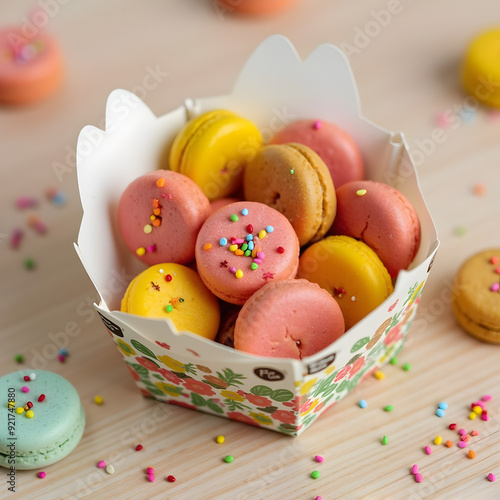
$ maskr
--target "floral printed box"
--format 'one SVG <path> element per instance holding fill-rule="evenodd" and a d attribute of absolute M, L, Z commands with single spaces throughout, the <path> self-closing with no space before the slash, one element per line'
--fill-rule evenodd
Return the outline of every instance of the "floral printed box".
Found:
<path fill-rule="evenodd" d="M 417 309 L 421 294 L 439 244 L 435 228 L 421 195 L 416 174 L 402 134 L 387 131 L 362 117 L 355 83 L 345 55 L 333 45 L 321 45 L 302 62 L 287 38 L 276 35 L 264 40 L 247 62 L 231 95 L 187 101 L 180 107 L 158 118 L 134 95 L 122 90 L 114 91 L 107 101 L 105 131 L 89 126 L 83 129 L 78 140 L 77 157 L 78 180 L 84 213 L 76 250 L 101 299 L 96 308 L 142 393 L 147 397 L 296 436 L 312 424 L 320 414 L 345 396 L 361 381 L 399 352 Z M 117 230 L 116 211 L 120 194 L 134 178 L 156 168 L 179 130 L 193 116 L 217 107 L 229 109 L 255 121 L 266 140 L 291 121 L 302 118 L 318 118 L 336 123 L 350 133 L 361 147 L 365 160 L 368 178 L 388 183 L 400 189 L 416 208 L 422 227 L 421 246 L 412 266 L 398 275 L 394 291 L 386 301 L 331 345 L 315 355 L 302 360 L 257 357 L 231 349 L 188 332 L 177 332 L 169 320 L 150 319 L 119 312 L 120 300 L 129 282 L 144 267 L 126 250 Z"/>

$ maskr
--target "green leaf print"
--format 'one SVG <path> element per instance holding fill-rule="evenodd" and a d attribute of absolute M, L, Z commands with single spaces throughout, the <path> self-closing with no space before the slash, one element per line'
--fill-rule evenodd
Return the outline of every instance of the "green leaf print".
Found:
<path fill-rule="evenodd" d="M 157 373 L 153 373 L 153 377 L 157 378 L 158 379 L 163 381 L 163 377 L 159 374 Z"/>
<path fill-rule="evenodd" d="M 245 409 L 249 410 L 253 410 L 252 408 L 237 401 L 228 398 L 224 400 L 224 402 L 229 411 L 241 410 Z"/>
<path fill-rule="evenodd" d="M 349 380 L 345 379 L 339 384 L 336 390 L 337 393 L 342 393 L 347 387 L 349 383 Z"/>
<path fill-rule="evenodd" d="M 139 351 L 147 356 L 157 359 L 155 354 L 148 348 L 133 338 L 130 343 Z"/>
<path fill-rule="evenodd" d="M 347 365 L 353 364 L 361 355 L 361 353 L 358 353 L 358 354 L 352 357 L 347 363 Z"/>
<path fill-rule="evenodd" d="M 142 377 L 148 377 L 149 375 L 149 370 L 146 369 L 146 368 L 139 364 L 135 363 L 127 363 Z"/>
<path fill-rule="evenodd" d="M 141 382 L 147 386 L 150 387 L 150 386 L 155 387 L 154 383 L 147 379 L 140 379 L 140 383 Z"/>
<path fill-rule="evenodd" d="M 147 385 L 146 389 L 153 394 L 161 396 L 165 395 L 164 394 L 161 390 L 154 386 Z"/>
<path fill-rule="evenodd" d="M 359 350 L 363 347 L 370 341 L 370 337 L 364 337 L 356 342 L 351 349 L 351 351 L 349 352 L 353 353 Z"/>
<path fill-rule="evenodd" d="M 262 412 L 271 414 L 275 412 L 278 408 L 277 406 L 269 406 L 271 407 L 267 407 L 259 408 L 258 406 L 257 410 L 262 411 Z"/>
<path fill-rule="evenodd" d="M 201 396 L 196 393 L 192 392 L 191 395 L 191 399 L 194 405 L 199 406 L 203 406 L 207 405 L 207 401 Z"/>
<path fill-rule="evenodd" d="M 277 428 L 281 431 L 285 433 L 290 434 L 296 432 L 296 426 L 292 424 L 287 424 L 283 423 Z"/>
<path fill-rule="evenodd" d="M 184 366 L 187 372 L 193 375 L 196 375 L 196 371 L 195 366 L 193 363 L 188 363 L 184 365 Z"/>
<path fill-rule="evenodd" d="M 210 398 L 207 402 L 207 406 L 213 411 L 219 414 L 223 414 L 224 412 L 224 410 L 219 406 L 211 399 Z"/>
<path fill-rule="evenodd" d="M 307 426 L 313 422 L 316 419 L 317 415 L 318 414 L 311 414 L 304 418 L 302 422 L 303 426 Z"/>
<path fill-rule="evenodd" d="M 253 386 L 250 390 L 251 393 L 258 396 L 270 396 L 273 391 L 272 389 L 266 386 L 262 385 Z"/>
<path fill-rule="evenodd" d="M 217 372 L 218 377 L 222 380 L 226 382 L 229 388 L 229 386 L 233 386 L 238 387 L 238 385 L 242 385 L 243 383 L 241 380 L 248 378 L 244 376 L 243 375 L 234 373 L 231 369 L 227 368 L 223 369 L 223 373 Z"/>
<path fill-rule="evenodd" d="M 294 393 L 288 390 L 284 389 L 277 389 L 270 394 L 270 398 L 278 402 L 285 402 L 290 400 L 294 398 Z"/>

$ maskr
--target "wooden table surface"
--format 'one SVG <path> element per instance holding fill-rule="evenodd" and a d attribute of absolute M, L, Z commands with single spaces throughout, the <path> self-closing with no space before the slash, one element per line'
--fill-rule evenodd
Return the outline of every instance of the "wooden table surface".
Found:
<path fill-rule="evenodd" d="M 0 498 L 61 498 L 286 499 L 343 499 L 500 498 L 500 483 L 485 479 L 493 471 L 500 479 L 500 347 L 482 343 L 465 334 L 455 322 L 450 305 L 451 280 L 461 262 L 476 251 L 500 245 L 500 118 L 464 95 L 457 76 L 465 48 L 472 37 L 499 19 L 498 0 L 478 0 L 459 4 L 453 0 L 374 0 L 366 3 L 349 0 L 304 0 L 279 15 L 256 19 L 223 14 L 208 0 L 86 1 L 64 0 L 17 2 L 0 0 L 1 24 L 26 25 L 32 9 L 40 8 L 37 19 L 59 38 L 68 65 L 64 87 L 50 99 L 30 107 L 0 109 L 0 326 L 1 330 L 0 375 L 19 369 L 13 355 L 23 353 L 26 367 L 46 368 L 67 377 L 79 391 L 88 419 L 82 442 L 65 460 L 46 468 L 47 478 L 39 479 L 34 471 L 17 471 L 17 492 L 9 497 L 5 477 L 0 483 Z M 116 87 L 134 91 L 160 116 L 181 104 L 185 98 L 227 94 L 252 50 L 273 32 L 289 37 L 303 58 L 320 43 L 330 42 L 345 48 L 358 84 L 364 115 L 390 130 L 404 131 L 419 173 L 422 190 L 438 229 L 441 245 L 414 323 L 397 365 L 385 367 L 385 380 L 368 379 L 300 436 L 295 438 L 142 398 L 122 359 L 90 305 L 98 298 L 73 249 L 82 215 L 73 154 L 79 131 L 87 124 L 102 126 L 107 95 Z M 431 457 L 422 450 L 438 436 L 456 440 L 456 433 L 446 428 L 450 422 L 481 431 L 471 446 L 478 455 L 473 461 L 458 447 L 435 446 Z M 468 420 L 469 404 L 489 392 L 489 422 Z M 37 197 L 41 204 L 30 211 L 17 211 L 13 202 L 21 195 Z M 58 208 L 45 199 L 45 190 L 52 187 L 63 191 L 68 203 Z M 43 237 L 26 226 L 28 213 L 34 213 L 49 226 Z M 16 226 L 24 228 L 24 239 L 17 252 L 8 246 L 9 235 Z M 454 123 L 439 136 L 436 117 L 446 111 Z M 54 357 L 62 338 L 70 355 L 63 365 Z M 114 476 L 95 467 L 99 459 L 114 464 Z M 449 404 L 445 419 L 433 415 L 441 400 Z M 158 480 L 148 483 L 143 468 L 153 465 Z M 409 470 L 417 463 L 425 480 L 418 484 Z M 482 198 L 472 191 L 478 182 L 488 189 Z M 22 263 L 31 256 L 36 268 L 28 271 Z M 213 441 L 219 433 L 227 439 L 222 446 Z M 314 468 L 322 472 L 319 480 L 309 477 Z M 236 457 L 231 465 L 222 460 L 227 453 Z M 93 401 L 97 393 L 105 399 L 99 407 Z M 362 398 L 369 404 L 363 411 L 356 403 Z M 323 455 L 324 463 L 315 464 L 313 456 Z M 174 484 L 164 481 L 169 474 L 178 478 Z M 154 84 L 146 78 L 154 70 L 157 77 Z M 387 404 L 395 405 L 391 414 L 382 410 Z M 413 365 L 410 372 L 402 370 L 403 362 Z M 389 436 L 389 445 L 381 445 L 382 435 Z M 138 442 L 145 447 L 140 453 L 133 450 Z M 62 174 L 56 165 L 67 165 Z M 60 332 L 79 332 L 71 337 Z"/>

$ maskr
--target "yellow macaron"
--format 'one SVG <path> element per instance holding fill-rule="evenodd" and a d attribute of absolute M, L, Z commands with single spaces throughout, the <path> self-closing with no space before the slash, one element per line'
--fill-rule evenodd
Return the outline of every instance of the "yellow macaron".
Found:
<path fill-rule="evenodd" d="M 462 78 L 463 84 L 467 92 L 476 98 L 485 105 L 496 107 L 500 107 L 500 66 L 499 62 L 500 46 L 500 28 L 497 28 L 486 31 L 477 36 L 472 42 L 468 48 L 462 70 Z"/>
<path fill-rule="evenodd" d="M 247 162 L 251 160 L 260 149 L 262 145 L 262 137 L 258 128 L 250 121 L 226 110 L 215 110 L 203 114 L 189 121 L 176 137 L 170 151 L 170 169 L 183 174 L 192 179 L 203 191 L 209 199 L 213 200 L 232 195 L 241 188 L 244 168 Z"/>
<path fill-rule="evenodd" d="M 121 311 L 146 317 L 170 319 L 178 331 L 188 331 L 213 340 L 217 333 L 220 320 L 220 313 L 217 299 L 205 286 L 196 272 L 189 268 L 179 264 L 171 263 L 165 263 L 152 266 L 142 272 L 132 280 L 127 289 L 121 303 Z"/>
<path fill-rule="evenodd" d="M 303 252 L 300 258 L 297 277 L 307 279 L 318 284 L 330 293 L 337 301 L 344 316 L 346 330 L 354 325 L 382 303 L 393 292 L 393 286 L 389 273 L 373 250 L 364 243 L 347 236 L 331 236 L 313 244 Z"/>

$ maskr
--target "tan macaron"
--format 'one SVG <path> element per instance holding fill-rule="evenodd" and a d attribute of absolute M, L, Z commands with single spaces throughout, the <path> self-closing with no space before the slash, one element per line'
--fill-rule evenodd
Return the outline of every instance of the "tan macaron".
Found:
<path fill-rule="evenodd" d="M 480 340 L 500 345 L 500 249 L 490 249 L 479 253 L 468 259 L 461 267 L 455 277 L 452 300 L 453 311 L 460 325 L 469 333 Z"/>
<path fill-rule="evenodd" d="M 321 158 L 309 147 L 296 143 L 290 143 L 281 145 L 271 145 L 263 147 L 253 160 L 248 163 L 245 169 L 244 180 L 244 196 L 246 200 L 261 202 L 277 210 L 287 217 L 297 234 L 301 246 L 321 239 L 327 232 L 332 224 L 335 217 L 337 205 L 334 185 L 329 170 Z"/>

